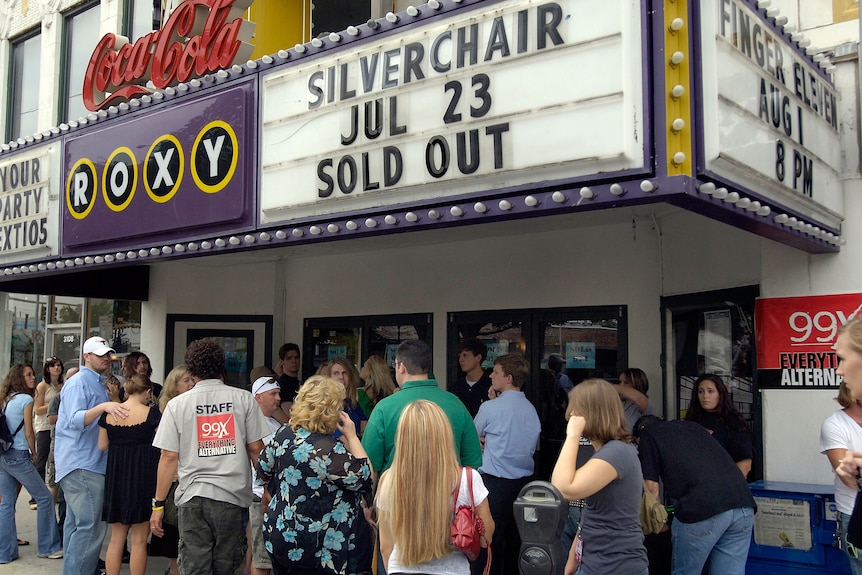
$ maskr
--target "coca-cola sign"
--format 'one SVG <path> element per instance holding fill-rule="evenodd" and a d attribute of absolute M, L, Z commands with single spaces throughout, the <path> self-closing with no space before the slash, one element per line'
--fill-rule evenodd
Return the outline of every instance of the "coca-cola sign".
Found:
<path fill-rule="evenodd" d="M 249 43 L 255 24 L 241 18 L 254 0 L 184 0 L 169 16 L 162 29 L 141 37 L 132 45 L 124 36 L 108 33 L 100 40 L 90 59 L 85 73 L 82 97 L 86 108 L 93 111 L 150 93 L 146 85 L 149 80 L 155 89 L 162 89 L 248 60 L 254 47 Z"/>

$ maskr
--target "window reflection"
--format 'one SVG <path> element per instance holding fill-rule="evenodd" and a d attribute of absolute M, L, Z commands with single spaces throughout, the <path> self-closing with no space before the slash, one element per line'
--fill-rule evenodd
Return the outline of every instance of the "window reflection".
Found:
<path fill-rule="evenodd" d="M 7 324 L 11 329 L 8 354 L 11 363 L 32 363 L 40 359 L 44 351 L 45 316 L 47 304 L 47 297 L 35 295 L 7 293 L 5 315 Z"/>
<path fill-rule="evenodd" d="M 37 116 L 38 112 L 41 36 L 37 34 L 12 44 L 12 83 L 10 107 L 11 111 L 10 127 L 8 140 L 12 140 L 31 135 L 37 131 L 38 127 Z"/>
<path fill-rule="evenodd" d="M 97 3 L 83 10 L 67 16 L 65 20 L 65 53 L 66 57 L 65 78 L 65 88 L 66 100 L 62 115 L 62 122 L 85 116 L 89 113 L 84 106 L 82 98 L 84 75 L 95 44 L 95 39 L 99 38 L 100 22 L 100 11 L 99 4 Z"/>

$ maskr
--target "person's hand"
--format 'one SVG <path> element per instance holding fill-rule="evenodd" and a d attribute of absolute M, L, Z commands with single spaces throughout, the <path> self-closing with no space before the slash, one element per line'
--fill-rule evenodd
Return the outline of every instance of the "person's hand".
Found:
<path fill-rule="evenodd" d="M 113 416 L 115 421 L 121 419 L 125 419 L 128 417 L 129 411 L 127 407 L 122 404 L 114 402 L 108 402 L 105 406 L 105 413 Z"/>
<path fill-rule="evenodd" d="M 372 506 L 363 506 L 363 513 L 366 520 L 376 532 L 377 526 L 376 507 Z"/>
<path fill-rule="evenodd" d="M 567 437 L 579 440 L 585 427 L 586 422 L 584 417 L 576 415 L 571 415 L 567 424 Z"/>
<path fill-rule="evenodd" d="M 850 450 L 847 450 L 842 460 L 840 460 L 839 464 L 836 468 L 836 473 L 843 479 L 852 481 L 857 480 L 860 473 L 860 468 L 862 468 L 862 453 Z"/>
<path fill-rule="evenodd" d="M 164 530 L 162 524 L 164 513 L 164 509 L 157 510 L 153 510 L 151 515 L 150 522 L 150 529 L 153 535 L 160 537 L 164 537 Z"/>
<path fill-rule="evenodd" d="M 110 399 L 114 402 L 119 402 L 120 400 L 119 385 L 115 383 L 111 382 L 106 382 L 105 386 L 108 393 Z"/>
<path fill-rule="evenodd" d="M 339 417 L 339 421 L 337 424 L 338 429 L 346 439 L 352 439 L 357 437 L 357 434 L 354 422 L 346 412 L 342 411 Z"/>
<path fill-rule="evenodd" d="M 489 400 L 493 400 L 499 397 L 499 393 L 492 387 L 489 387 L 488 392 L 488 398 Z"/>
<path fill-rule="evenodd" d="M 575 551 L 575 546 L 576 542 L 573 542 L 572 546 L 568 554 L 567 560 L 566 564 L 564 568 L 564 575 L 575 575 L 578 569 L 579 565 L 577 562 Z"/>

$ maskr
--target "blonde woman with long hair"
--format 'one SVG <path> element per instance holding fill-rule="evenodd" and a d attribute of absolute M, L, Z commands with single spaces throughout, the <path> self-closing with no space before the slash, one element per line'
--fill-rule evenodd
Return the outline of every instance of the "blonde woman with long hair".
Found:
<path fill-rule="evenodd" d="M 400 416 L 395 438 L 395 447 L 392 465 L 381 477 L 377 498 L 377 507 L 379 515 L 379 535 L 387 573 L 424 573 L 438 575 L 469 575 L 470 565 L 465 555 L 451 545 L 451 528 L 454 491 L 458 485 L 458 505 L 470 505 L 471 500 L 465 468 L 460 467 L 455 449 L 451 425 L 448 418 L 439 406 L 427 400 L 418 400 L 407 405 Z M 478 514 L 485 524 L 486 530 L 483 546 L 493 537 L 494 526 L 487 499 L 488 492 L 478 472 L 472 468 L 473 500 Z"/>
<path fill-rule="evenodd" d="M 607 573 L 618 575 L 648 575 L 648 562 L 639 515 L 639 511 L 644 482 L 637 451 L 627 426 L 619 394 L 609 382 L 597 379 L 585 380 L 570 391 L 566 437 L 550 480 L 567 500 L 585 499 L 585 504 L 578 533 L 572 545 L 564 575 L 596 575 Z M 581 435 L 590 441 L 596 452 L 584 465 L 576 469 L 577 457 Z"/>
<path fill-rule="evenodd" d="M 359 372 L 360 377 L 365 385 L 357 391 L 359 403 L 366 415 L 370 417 L 374 407 L 378 402 L 393 394 L 396 390 L 396 386 L 391 374 L 390 367 L 380 355 L 370 355 Z"/>

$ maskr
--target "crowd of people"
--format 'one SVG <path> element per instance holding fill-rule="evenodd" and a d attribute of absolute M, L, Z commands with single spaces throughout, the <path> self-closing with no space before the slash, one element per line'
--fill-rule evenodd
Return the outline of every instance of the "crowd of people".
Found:
<path fill-rule="evenodd" d="M 524 486 L 533 479 L 549 479 L 570 505 L 561 545 L 567 554 L 564 575 L 644 575 L 656 571 L 639 516 L 645 491 L 675 508 L 669 523 L 671 546 L 670 573 L 743 575 L 757 507 L 747 483 L 755 453 L 750 428 L 734 406 L 729 389 L 718 375 L 704 374 L 695 381 L 685 420 L 666 421 L 653 414 L 645 372 L 626 368 L 614 383 L 599 379 L 571 382 L 561 356 L 548 358 L 548 380 L 565 399 L 563 435 L 550 477 L 538 477 L 534 462 L 544 424 L 525 391 L 532 370 L 519 353 L 497 356 L 486 371 L 487 346 L 476 339 L 463 342 L 458 357 L 462 375 L 445 390 L 433 378 L 431 349 L 418 339 L 401 342 L 390 361 L 371 355 L 359 369 L 346 358 L 332 358 L 307 380 L 300 379 L 299 346 L 282 345 L 276 369 L 255 368 L 249 391 L 225 385 L 225 353 L 214 340 L 195 340 L 161 386 L 154 384 L 149 359 L 139 351 L 126 358 L 119 386 L 110 373 L 112 347 L 98 336 L 85 341 L 79 371 L 65 374 L 60 359 L 46 359 L 40 383 L 31 365 L 14 364 L 0 387 L 0 399 L 14 444 L 0 458 L 0 564 L 16 560 L 20 541 L 15 528 L 15 506 L 21 486 L 27 490 L 37 513 L 38 557 L 63 560 L 64 575 L 118 574 L 126 561 L 132 575 L 145 574 L 148 554 L 168 557 L 170 575 L 255 573 L 356 575 L 370 573 L 449 575 L 480 574 L 487 566 L 494 575 L 518 574 L 520 541 L 512 506 Z M 823 424 L 821 446 L 836 472 L 836 500 L 844 530 L 852 512 L 862 454 L 862 318 L 845 324 L 837 339 L 841 409 Z M 451 544 L 452 509 L 472 502 L 485 527 L 481 554 L 472 562 Z M 848 553 L 853 574 L 862 575 L 862 562 Z M 103 564 L 99 556 L 108 525 L 111 533 Z"/>

